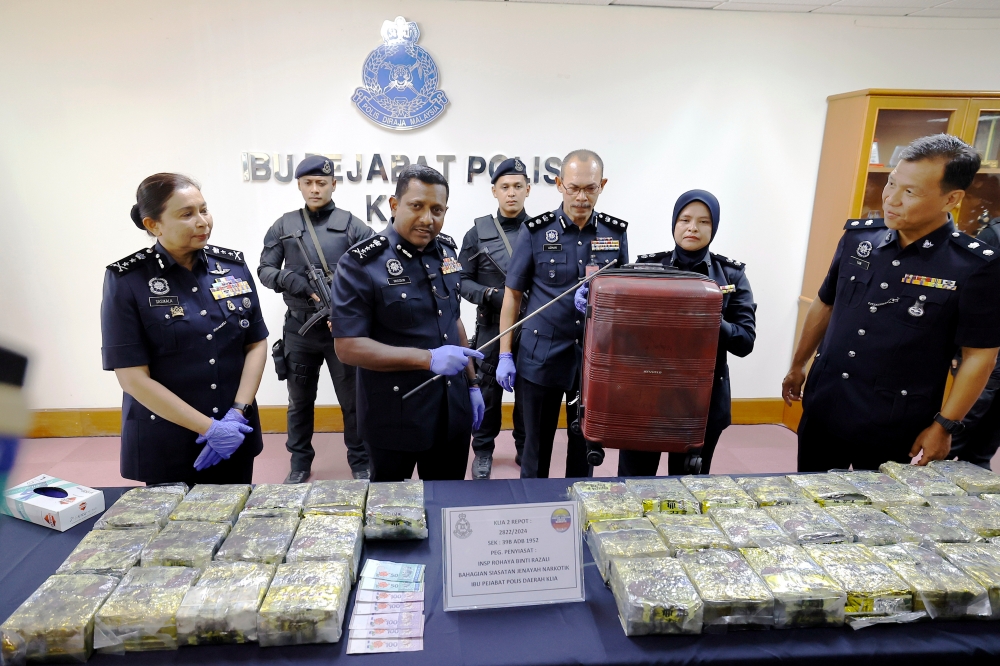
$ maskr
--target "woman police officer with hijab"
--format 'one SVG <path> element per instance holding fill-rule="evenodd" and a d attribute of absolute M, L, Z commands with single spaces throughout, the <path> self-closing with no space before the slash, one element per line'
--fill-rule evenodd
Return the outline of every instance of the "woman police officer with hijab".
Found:
<path fill-rule="evenodd" d="M 261 424 L 253 400 L 261 379 L 267 352 L 267 334 L 250 269 L 244 264 L 243 253 L 208 244 L 214 222 L 197 183 L 180 174 L 162 173 L 147 177 L 139 186 L 130 219 L 156 239 L 155 244 L 110 265 L 105 276 L 101 316 L 103 369 L 114 370 L 123 390 L 121 476 L 150 484 L 182 481 L 188 483 L 251 483 L 254 457 L 262 450 Z"/>

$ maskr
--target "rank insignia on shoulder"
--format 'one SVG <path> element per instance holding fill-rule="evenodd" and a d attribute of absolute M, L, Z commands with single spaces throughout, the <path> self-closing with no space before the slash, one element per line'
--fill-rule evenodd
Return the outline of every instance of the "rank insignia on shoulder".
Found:
<path fill-rule="evenodd" d="M 957 290 L 957 283 L 953 280 L 946 280 L 939 278 L 934 278 L 910 274 L 906 274 L 902 279 L 903 283 L 952 291 Z"/>
<path fill-rule="evenodd" d="M 882 218 L 865 218 L 863 219 L 849 219 L 845 225 L 846 230 L 870 229 L 877 228 L 885 228 L 884 219 Z"/>
<path fill-rule="evenodd" d="M 216 246 L 206 246 L 203 251 L 208 255 L 226 259 L 240 263 L 244 263 L 243 254 L 241 251 L 232 250 Z"/>
<path fill-rule="evenodd" d="M 724 285 L 720 287 L 720 291 L 724 294 L 733 293 L 735 292 L 735 285 L 730 284 Z"/>
<path fill-rule="evenodd" d="M 556 219 L 555 213 L 551 212 L 547 212 L 528 220 L 524 223 L 530 231 L 537 231 L 550 222 Z"/>
<path fill-rule="evenodd" d="M 455 259 L 451 257 L 446 257 L 442 263 L 441 271 L 443 275 L 449 274 L 461 271 L 462 265 Z"/>
<path fill-rule="evenodd" d="M 453 238 L 448 235 L 443 233 L 439 233 L 437 237 L 443 244 L 448 246 L 453 249 L 457 249 L 457 245 Z"/>
<path fill-rule="evenodd" d="M 356 258 L 361 264 L 365 264 L 383 251 L 388 247 L 388 238 L 379 234 L 357 244 L 347 251 Z"/>
<path fill-rule="evenodd" d="M 605 222 L 624 231 L 627 227 L 628 223 L 624 221 L 604 213 L 597 213 L 597 220 Z"/>
<path fill-rule="evenodd" d="M 137 252 L 120 260 L 108 265 L 107 269 L 114 271 L 118 275 L 126 274 L 151 257 L 153 252 L 152 248 L 148 248 Z"/>
<path fill-rule="evenodd" d="M 980 257 L 988 261 L 992 261 L 992 259 L 995 254 L 995 250 L 988 245 L 976 240 L 973 236 L 968 235 L 955 230 L 952 234 L 952 240 L 957 244 L 972 254 Z"/>
<path fill-rule="evenodd" d="M 657 252 L 648 254 L 638 255 L 637 259 L 637 263 L 646 263 L 658 261 L 666 256 L 667 252 Z"/>

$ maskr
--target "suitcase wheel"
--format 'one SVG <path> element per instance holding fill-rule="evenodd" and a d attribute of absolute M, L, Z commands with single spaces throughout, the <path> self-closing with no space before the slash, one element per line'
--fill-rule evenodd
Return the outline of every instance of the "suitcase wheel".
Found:
<path fill-rule="evenodd" d="M 689 454 L 685 461 L 685 474 L 692 474 L 696 475 L 701 473 L 702 465 L 702 457 L 698 454 Z"/>
<path fill-rule="evenodd" d="M 588 464 L 594 467 L 598 467 L 603 463 L 605 456 L 605 451 L 602 445 L 597 443 L 589 442 L 587 444 L 587 458 Z"/>

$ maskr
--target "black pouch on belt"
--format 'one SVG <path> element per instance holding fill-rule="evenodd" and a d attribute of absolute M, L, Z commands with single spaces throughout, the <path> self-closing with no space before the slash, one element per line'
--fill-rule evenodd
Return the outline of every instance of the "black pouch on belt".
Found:
<path fill-rule="evenodd" d="M 283 339 L 279 338 L 271 347 L 271 351 L 275 369 L 279 381 L 283 381 L 287 379 L 287 367 L 285 357 L 285 352 Z"/>

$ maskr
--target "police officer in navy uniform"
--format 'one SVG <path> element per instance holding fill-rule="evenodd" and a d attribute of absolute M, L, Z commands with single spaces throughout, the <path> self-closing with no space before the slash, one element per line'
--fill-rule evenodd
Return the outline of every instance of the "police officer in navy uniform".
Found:
<path fill-rule="evenodd" d="M 352 247 L 339 263 L 332 288 L 334 307 L 330 325 L 340 360 L 358 367 L 358 417 L 360 433 L 369 451 L 372 481 L 400 481 L 411 477 L 415 466 L 421 479 L 464 479 L 466 471 L 471 432 L 481 424 L 485 407 L 470 358 L 482 359 L 484 355 L 470 348 L 460 319 L 460 265 L 455 241 L 441 232 L 447 207 L 449 184 L 439 172 L 423 165 L 410 165 L 400 173 L 390 205 L 394 216 L 384 232 Z M 406 400 L 402 397 L 435 375 L 443 375 Z"/>
<path fill-rule="evenodd" d="M 262 450 L 261 427 L 254 396 L 259 386 L 267 354 L 267 333 L 252 276 L 241 252 L 209 244 L 214 221 L 197 184 L 185 176 L 161 172 L 142 181 L 130 216 L 134 224 L 157 238 L 154 245 L 107 266 L 101 312 L 103 369 L 114 370 L 123 389 L 121 476 L 146 483 L 251 483 L 254 457 Z"/>
<path fill-rule="evenodd" d="M 528 316 L 583 278 L 588 265 L 604 266 L 615 260 L 619 266 L 628 263 L 627 222 L 595 210 L 595 205 L 607 181 L 603 174 L 603 162 L 597 154 L 588 150 L 577 150 L 567 154 L 556 182 L 564 203 L 557 209 L 525 222 L 526 232 L 519 235 L 508 270 L 500 327 L 502 331 L 514 324 L 525 292 L 529 291 L 527 309 Z M 521 467 L 521 478 L 548 478 L 553 442 L 562 400 L 565 395 L 567 423 L 576 421 L 583 334 L 583 317 L 577 312 L 571 297 L 566 296 L 524 325 L 522 331 L 516 368 L 512 353 L 512 334 L 502 338 L 497 380 L 506 391 L 514 390 L 515 381 L 522 402 L 526 435 Z M 586 477 L 592 474 L 583 437 L 569 430 L 565 477 Z"/>
<path fill-rule="evenodd" d="M 263 285 L 282 294 L 287 307 L 283 332 L 284 359 L 287 371 L 288 400 L 286 449 L 291 453 L 291 464 L 286 483 L 301 483 L 309 478 L 315 453 L 312 443 L 315 405 L 319 376 L 326 360 L 343 416 L 344 436 L 348 459 L 354 478 L 369 478 L 368 456 L 357 430 L 356 401 L 356 368 L 344 364 L 338 359 L 325 321 L 313 326 L 302 336 L 298 330 L 316 311 L 316 305 L 320 300 L 306 276 L 309 265 L 320 267 L 331 278 L 341 257 L 352 245 L 373 236 L 373 229 L 349 212 L 336 207 L 332 199 L 336 186 L 332 162 L 322 154 L 306 157 L 298 166 L 294 174 L 305 202 L 305 207 L 286 213 L 274 223 L 265 236 L 258 274 Z M 309 256 L 303 257 L 296 240 L 281 238 L 298 232 Z"/>
<path fill-rule="evenodd" d="M 711 399 L 703 448 L 691 452 L 699 454 L 702 462 L 700 473 L 709 474 L 716 446 L 724 429 L 731 425 L 731 394 L 728 363 L 728 353 L 744 358 L 752 352 L 755 340 L 755 317 L 756 305 L 743 263 L 709 251 L 709 245 L 717 235 L 721 208 L 716 197 L 705 190 L 691 190 L 681 195 L 674 205 L 672 234 L 676 244 L 674 250 L 638 256 L 636 263 L 658 263 L 664 266 L 702 274 L 715 281 L 723 292 L 722 315 Z M 659 452 L 622 450 L 619 455 L 618 476 L 656 476 L 660 457 Z M 673 476 L 700 471 L 686 467 L 688 454 L 670 453 L 668 460 L 668 473 Z M 587 300 L 583 300 L 577 307 L 585 312 Z"/>
<path fill-rule="evenodd" d="M 983 389 L 993 369 L 1000 344 L 1000 267 L 995 250 L 956 229 L 949 212 L 960 204 L 981 163 L 975 150 L 955 137 L 943 134 L 917 139 L 904 150 L 883 191 L 884 219 L 849 220 L 826 278 L 808 312 L 790 370 L 782 383 L 785 402 L 803 399 L 803 414 L 799 429 L 799 472 L 836 468 L 875 469 L 888 459 L 905 463 L 920 454 L 919 465 L 950 456 L 951 437 L 962 429 L 960 423 Z M 959 347 L 964 360 L 947 399 L 942 405 L 949 367 Z M 818 348 L 802 398 L 805 365 Z"/>
<path fill-rule="evenodd" d="M 463 268 L 461 274 L 461 293 L 465 299 L 477 305 L 476 333 L 474 340 L 477 345 L 491 340 L 500 333 L 500 315 L 504 294 L 506 272 L 515 243 L 527 215 L 524 209 L 524 200 L 530 193 L 530 184 L 525 164 L 517 157 L 501 161 L 492 177 L 492 193 L 500 205 L 496 214 L 475 218 L 473 228 L 466 233 L 459 258 Z M 475 457 L 472 467 L 473 479 L 490 479 L 495 440 L 501 429 L 503 390 L 495 380 L 500 348 L 498 342 L 483 350 L 485 359 L 477 364 L 477 372 L 486 406 L 486 411 L 482 426 L 474 432 L 472 446 Z M 520 402 L 515 399 L 513 414 L 513 434 L 516 451 L 516 463 L 520 464 L 524 439 L 524 429 Z"/>

